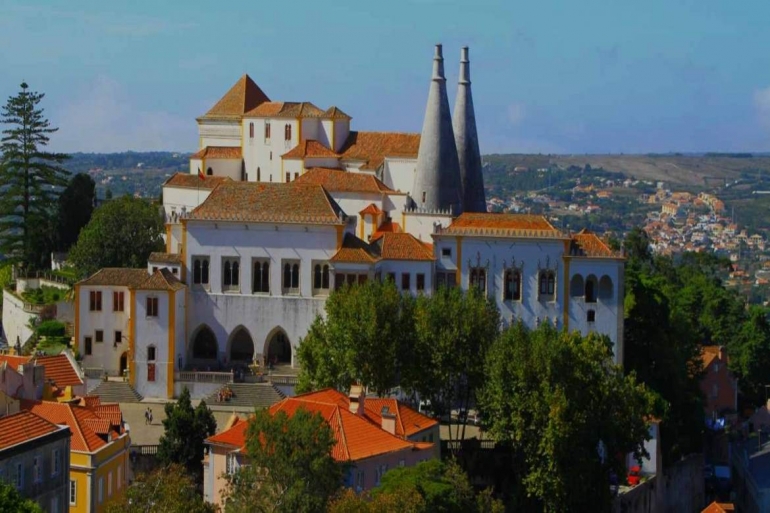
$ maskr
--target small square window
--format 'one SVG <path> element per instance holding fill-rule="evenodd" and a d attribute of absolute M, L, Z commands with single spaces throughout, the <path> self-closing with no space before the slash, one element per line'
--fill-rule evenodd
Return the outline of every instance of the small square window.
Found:
<path fill-rule="evenodd" d="M 120 344 L 122 341 L 122 331 L 116 330 L 114 333 L 114 343 L 116 344 Z"/>
<path fill-rule="evenodd" d="M 447 247 L 443 247 L 441 251 L 442 251 L 442 256 L 445 257 L 451 257 L 452 253 L 452 252 L 451 248 Z"/>
<path fill-rule="evenodd" d="M 595 321 L 595 314 L 596 314 L 595 310 L 588 310 L 587 313 L 587 322 L 590 323 L 594 323 Z"/>
<path fill-rule="evenodd" d="M 411 290 L 410 289 L 410 279 L 411 275 L 408 273 L 402 273 L 402 281 L 401 286 L 402 290 L 407 291 Z"/>
<path fill-rule="evenodd" d="M 77 499 L 77 482 L 74 480 L 70 480 L 69 495 L 69 504 L 72 505 L 76 505 Z"/>
<path fill-rule="evenodd" d="M 154 361 L 156 358 L 156 350 L 155 346 L 149 346 L 147 352 L 147 357 L 148 361 Z"/>
<path fill-rule="evenodd" d="M 104 340 L 104 334 L 103 330 L 96 330 L 95 333 L 95 339 L 96 343 L 102 343 Z"/>
<path fill-rule="evenodd" d="M 146 317 L 158 317 L 158 297 L 146 297 Z"/>
<path fill-rule="evenodd" d="M 417 291 L 424 291 L 425 289 L 425 274 L 423 273 L 418 273 L 416 276 L 416 287 Z"/>

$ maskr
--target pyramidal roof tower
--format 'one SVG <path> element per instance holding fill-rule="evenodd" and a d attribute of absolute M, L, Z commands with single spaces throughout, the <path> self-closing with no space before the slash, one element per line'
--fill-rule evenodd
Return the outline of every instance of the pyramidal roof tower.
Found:
<path fill-rule="evenodd" d="M 470 68 L 468 53 L 468 47 L 462 47 L 461 52 L 460 70 L 457 94 L 453 116 L 453 127 L 459 162 L 463 205 L 466 212 L 487 212 L 481 161 L 472 95 L 471 91 Z"/>
<path fill-rule="evenodd" d="M 460 171 L 447 94 L 442 52 L 442 47 L 439 43 L 435 48 L 433 63 L 433 70 L 418 153 L 416 172 L 412 193 L 412 198 L 417 208 L 435 211 L 447 211 L 451 210 L 452 214 L 460 214 L 462 210 Z"/>

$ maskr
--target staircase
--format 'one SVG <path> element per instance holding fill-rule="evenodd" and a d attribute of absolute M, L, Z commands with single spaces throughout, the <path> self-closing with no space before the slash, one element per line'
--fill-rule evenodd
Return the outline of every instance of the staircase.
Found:
<path fill-rule="evenodd" d="M 285 394 L 270 383 L 233 383 L 228 385 L 224 385 L 221 390 L 227 386 L 234 393 L 229 401 L 217 401 L 218 391 L 205 398 L 207 406 L 213 409 L 245 408 L 250 410 L 266 408 L 277 402 L 285 398 Z"/>
<path fill-rule="evenodd" d="M 138 403 L 143 399 L 141 395 L 137 393 L 129 383 L 120 381 L 104 381 L 88 394 L 90 395 L 99 396 L 102 403 Z"/>

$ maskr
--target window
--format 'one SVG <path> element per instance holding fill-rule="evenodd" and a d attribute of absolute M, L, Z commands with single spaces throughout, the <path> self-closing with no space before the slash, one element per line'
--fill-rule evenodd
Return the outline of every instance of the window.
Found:
<path fill-rule="evenodd" d="M 286 183 L 289 183 L 291 179 L 291 173 L 287 172 L 286 175 L 285 179 Z"/>
<path fill-rule="evenodd" d="M 193 283 L 201 285 L 209 285 L 209 257 L 193 257 Z"/>
<path fill-rule="evenodd" d="M 399 467 L 404 467 L 405 465 L 405 460 L 403 459 L 402 458 L 399 462 Z"/>
<path fill-rule="evenodd" d="M 104 339 L 104 334 L 103 330 L 96 330 L 95 333 L 95 339 L 96 343 L 103 343 Z"/>
<path fill-rule="evenodd" d="M 252 121 L 249 125 L 249 138 L 252 139 L 254 138 L 254 124 Z"/>
<path fill-rule="evenodd" d="M 258 182 L 261 181 L 261 170 L 258 166 L 257 171 L 257 180 Z"/>
<path fill-rule="evenodd" d="M 122 466 L 118 466 L 117 471 L 117 489 L 121 491 L 122 486 L 123 476 L 123 468 Z"/>
<path fill-rule="evenodd" d="M 152 272 L 154 273 L 158 271 L 158 267 L 157 266 L 153 266 L 152 268 Z"/>
<path fill-rule="evenodd" d="M 211 167 L 210 167 L 207 169 L 207 173 L 205 173 L 209 176 L 212 176 L 213 175 L 213 171 Z"/>
<path fill-rule="evenodd" d="M 113 291 L 113 312 L 124 312 L 124 292 Z"/>
<path fill-rule="evenodd" d="M 442 287 L 447 287 L 451 288 L 456 286 L 456 272 L 436 272 L 436 282 L 435 286 L 437 290 Z"/>
<path fill-rule="evenodd" d="M 230 257 L 228 258 L 223 258 L 223 290 L 235 291 L 239 290 L 239 259 Z"/>
<path fill-rule="evenodd" d="M 253 281 L 252 293 L 270 293 L 270 281 L 269 277 L 270 267 L 269 261 L 263 260 L 255 260 L 253 264 L 253 273 L 252 277 Z"/>
<path fill-rule="evenodd" d="M 104 485 L 104 478 L 100 477 L 98 481 L 98 502 L 101 503 L 103 502 L 103 495 L 104 489 L 103 491 Z"/>
<path fill-rule="evenodd" d="M 441 249 L 442 253 L 442 257 L 451 257 L 452 253 L 452 252 L 451 248 L 445 247 Z"/>
<path fill-rule="evenodd" d="M 111 470 L 108 474 L 107 481 L 107 496 L 111 498 L 112 492 L 112 473 Z"/>
<path fill-rule="evenodd" d="M 541 271 L 539 275 L 539 296 L 543 299 L 553 299 L 555 292 L 555 273 L 552 271 Z"/>
<path fill-rule="evenodd" d="M 70 480 L 69 493 L 69 504 L 72 505 L 76 505 L 77 495 L 77 482 L 74 480 Z"/>
<path fill-rule="evenodd" d="M 292 127 L 290 124 L 286 124 L 285 127 L 285 141 L 290 141 L 292 137 Z"/>
<path fill-rule="evenodd" d="M 117 344 L 121 343 L 122 341 L 122 331 L 116 330 L 114 333 L 114 343 Z"/>
<path fill-rule="evenodd" d="M 425 274 L 423 273 L 418 273 L 416 276 L 416 287 L 417 291 L 424 291 L 425 289 Z"/>
<path fill-rule="evenodd" d="M 283 294 L 299 294 L 299 274 L 300 266 L 298 261 L 284 261 L 283 268 Z"/>
<path fill-rule="evenodd" d="M 410 289 L 410 276 L 412 276 L 408 273 L 402 273 L 401 278 L 401 289 L 405 291 L 409 291 Z"/>
<path fill-rule="evenodd" d="M 422 194 L 422 203 L 424 204 L 426 201 L 426 191 L 423 191 Z"/>
<path fill-rule="evenodd" d="M 33 479 L 36 484 L 42 483 L 42 464 L 40 456 L 35 456 L 33 460 Z"/>
<path fill-rule="evenodd" d="M 521 301 L 521 273 L 517 270 L 506 270 L 504 277 L 504 301 Z"/>
<path fill-rule="evenodd" d="M 158 297 L 146 297 L 146 317 L 158 317 Z"/>
<path fill-rule="evenodd" d="M 357 472 L 356 485 L 357 489 L 359 490 L 363 490 L 365 482 L 365 473 L 362 469 Z"/>
<path fill-rule="evenodd" d="M 264 132 L 264 137 L 266 140 L 270 140 L 271 136 L 271 126 L 269 122 L 267 122 L 265 123 Z"/>
<path fill-rule="evenodd" d="M 297 172 L 294 173 L 294 178 L 295 180 L 298 179 L 299 175 L 299 173 Z"/>
<path fill-rule="evenodd" d="M 22 463 L 17 463 L 16 468 L 16 486 L 17 490 L 21 490 L 23 486 L 24 476 Z"/>
<path fill-rule="evenodd" d="M 52 468 L 51 475 L 55 476 L 59 475 L 61 462 L 60 459 L 60 453 L 59 449 L 54 449 L 52 452 Z"/>
<path fill-rule="evenodd" d="M 58 496 L 54 496 L 51 500 L 51 513 L 59 513 L 59 498 Z"/>
<path fill-rule="evenodd" d="M 172 267 L 172 273 L 173 275 L 177 275 L 178 273 L 178 268 L 174 267 L 173 269 Z"/>
<path fill-rule="evenodd" d="M 155 361 L 156 359 L 156 347 L 152 345 L 148 347 L 147 352 L 147 360 L 150 361 Z"/>
<path fill-rule="evenodd" d="M 328 292 L 330 285 L 330 270 L 328 264 L 317 263 L 314 265 L 313 284 L 314 293 L 322 292 Z"/>
<path fill-rule="evenodd" d="M 90 291 L 90 311 L 102 311 L 102 291 Z"/>
<path fill-rule="evenodd" d="M 92 354 L 92 337 L 88 336 L 87 336 L 85 337 L 84 338 L 84 347 L 85 345 L 84 351 L 87 356 Z"/>
<path fill-rule="evenodd" d="M 585 283 L 585 295 L 584 295 L 586 303 L 596 303 L 597 298 L 596 291 L 597 287 L 596 286 L 596 281 L 594 277 L 589 277 Z"/>
<path fill-rule="evenodd" d="M 713 398 L 717 398 L 718 397 L 719 387 L 718 389 L 718 384 L 713 384 L 712 387 L 712 392 L 711 394 Z"/>
<path fill-rule="evenodd" d="M 587 313 L 587 322 L 590 323 L 594 323 L 595 321 L 595 314 L 596 314 L 595 310 L 588 310 Z"/>
<path fill-rule="evenodd" d="M 273 179 L 272 181 L 272 174 L 270 174 L 269 176 L 269 180 L 272 184 Z"/>
<path fill-rule="evenodd" d="M 155 363 L 148 363 L 147 366 L 147 381 L 150 382 L 155 382 L 156 378 L 156 370 Z"/>
<path fill-rule="evenodd" d="M 471 267 L 470 272 L 469 283 L 470 287 L 475 287 L 483 293 L 486 293 L 486 269 L 481 267 Z"/>
<path fill-rule="evenodd" d="M 719 369 L 719 364 L 717 363 L 715 363 L 713 367 L 714 372 L 717 373 L 718 373 Z"/>
<path fill-rule="evenodd" d="M 386 275 L 386 279 L 392 281 L 394 284 L 396 280 L 396 274 L 392 272 L 388 272 Z"/>

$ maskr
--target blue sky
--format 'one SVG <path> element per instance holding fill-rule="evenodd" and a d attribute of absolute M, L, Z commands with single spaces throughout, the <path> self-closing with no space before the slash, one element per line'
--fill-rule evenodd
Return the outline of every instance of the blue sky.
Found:
<path fill-rule="evenodd" d="M 648 0 L 644 3 L 612 0 L 519 0 L 257 1 L 23 1 L 0 0 L 0 98 L 15 94 L 22 79 L 46 95 L 44 106 L 52 121 L 62 129 L 53 138 L 52 147 L 64 151 L 194 150 L 198 142 L 194 118 L 203 113 L 244 73 L 248 73 L 273 100 L 311 101 L 324 109 L 334 103 L 353 116 L 354 128 L 365 130 L 420 131 L 435 42 L 444 43 L 450 99 L 453 103 L 461 45 L 470 45 L 474 98 L 482 152 L 623 153 L 686 151 L 770 151 L 770 3 L 765 0 Z"/>

